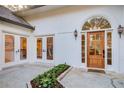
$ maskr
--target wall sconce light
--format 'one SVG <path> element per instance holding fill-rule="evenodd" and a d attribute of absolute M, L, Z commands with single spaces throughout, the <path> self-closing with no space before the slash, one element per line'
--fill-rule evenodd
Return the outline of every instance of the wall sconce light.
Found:
<path fill-rule="evenodd" d="M 78 33 L 76 29 L 75 29 L 74 33 L 75 41 L 77 39 Z"/>
<path fill-rule="evenodd" d="M 123 28 L 120 24 L 118 27 L 118 33 L 121 39 L 121 35 L 124 30 L 124 26 Z"/>

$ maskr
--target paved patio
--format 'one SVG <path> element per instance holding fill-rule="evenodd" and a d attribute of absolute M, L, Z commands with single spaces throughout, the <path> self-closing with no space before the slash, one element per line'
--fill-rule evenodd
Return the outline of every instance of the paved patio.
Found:
<path fill-rule="evenodd" d="M 16 66 L 9 68 L 5 69 L 2 71 L 0 71 L 0 88 L 26 88 L 26 82 L 30 81 L 31 79 L 37 76 L 37 75 L 42 73 L 48 70 L 48 68 L 49 70 L 51 66 L 40 64 L 24 64 L 22 65 Z"/>
<path fill-rule="evenodd" d="M 113 88 L 115 87 L 120 88 L 124 88 L 124 75 L 119 74 L 115 73 L 111 73 L 113 72 L 106 74 L 99 73 L 93 72 L 88 72 L 84 71 L 81 69 L 74 68 L 61 80 L 61 84 L 68 88 Z"/>
<path fill-rule="evenodd" d="M 109 73 L 105 74 L 92 72 L 88 72 L 84 71 L 81 69 L 73 68 L 61 81 L 60 80 L 61 84 L 68 88 L 113 88 L 115 87 L 124 88 L 124 75 L 119 74 L 115 73 Z M 22 64 L 24 65 L 20 65 L 9 68 L 3 69 L 5 70 L 0 71 L 0 88 L 26 88 L 26 82 L 30 81 L 31 79 L 35 77 L 39 74 L 41 74 L 49 69 L 54 66 L 39 64 Z"/>

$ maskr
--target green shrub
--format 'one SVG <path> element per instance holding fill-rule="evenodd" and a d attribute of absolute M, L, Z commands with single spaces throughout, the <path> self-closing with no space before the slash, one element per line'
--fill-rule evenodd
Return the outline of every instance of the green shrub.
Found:
<path fill-rule="evenodd" d="M 63 86 L 59 86 L 57 79 L 57 77 L 67 69 L 71 66 L 64 64 L 60 64 L 58 65 L 46 72 L 45 72 L 41 75 L 39 75 L 30 82 L 32 82 L 36 84 L 35 86 L 39 87 L 40 89 L 40 87 L 43 88 L 52 88 L 57 87 L 61 87 Z"/>

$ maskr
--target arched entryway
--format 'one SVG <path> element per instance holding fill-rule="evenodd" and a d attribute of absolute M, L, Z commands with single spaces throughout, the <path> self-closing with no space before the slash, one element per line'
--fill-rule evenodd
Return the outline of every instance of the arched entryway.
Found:
<path fill-rule="evenodd" d="M 96 16 L 98 17 L 94 17 L 87 20 L 84 24 L 82 28 L 82 63 L 86 63 L 87 65 L 87 67 L 92 68 L 99 68 L 104 69 L 106 64 L 111 65 L 112 63 L 112 39 L 111 41 L 112 37 L 112 33 L 111 30 L 108 29 L 111 29 L 111 25 L 108 20 L 107 21 L 104 17 L 100 16 Z"/>

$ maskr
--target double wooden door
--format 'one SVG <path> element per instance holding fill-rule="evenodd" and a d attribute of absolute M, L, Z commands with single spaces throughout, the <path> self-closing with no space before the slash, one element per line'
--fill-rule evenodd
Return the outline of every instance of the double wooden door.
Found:
<path fill-rule="evenodd" d="M 105 66 L 104 61 L 105 52 L 104 47 L 104 31 L 99 31 L 97 32 L 88 32 L 87 35 L 87 65 L 88 67 L 99 68 L 104 68 L 104 64 Z"/>

